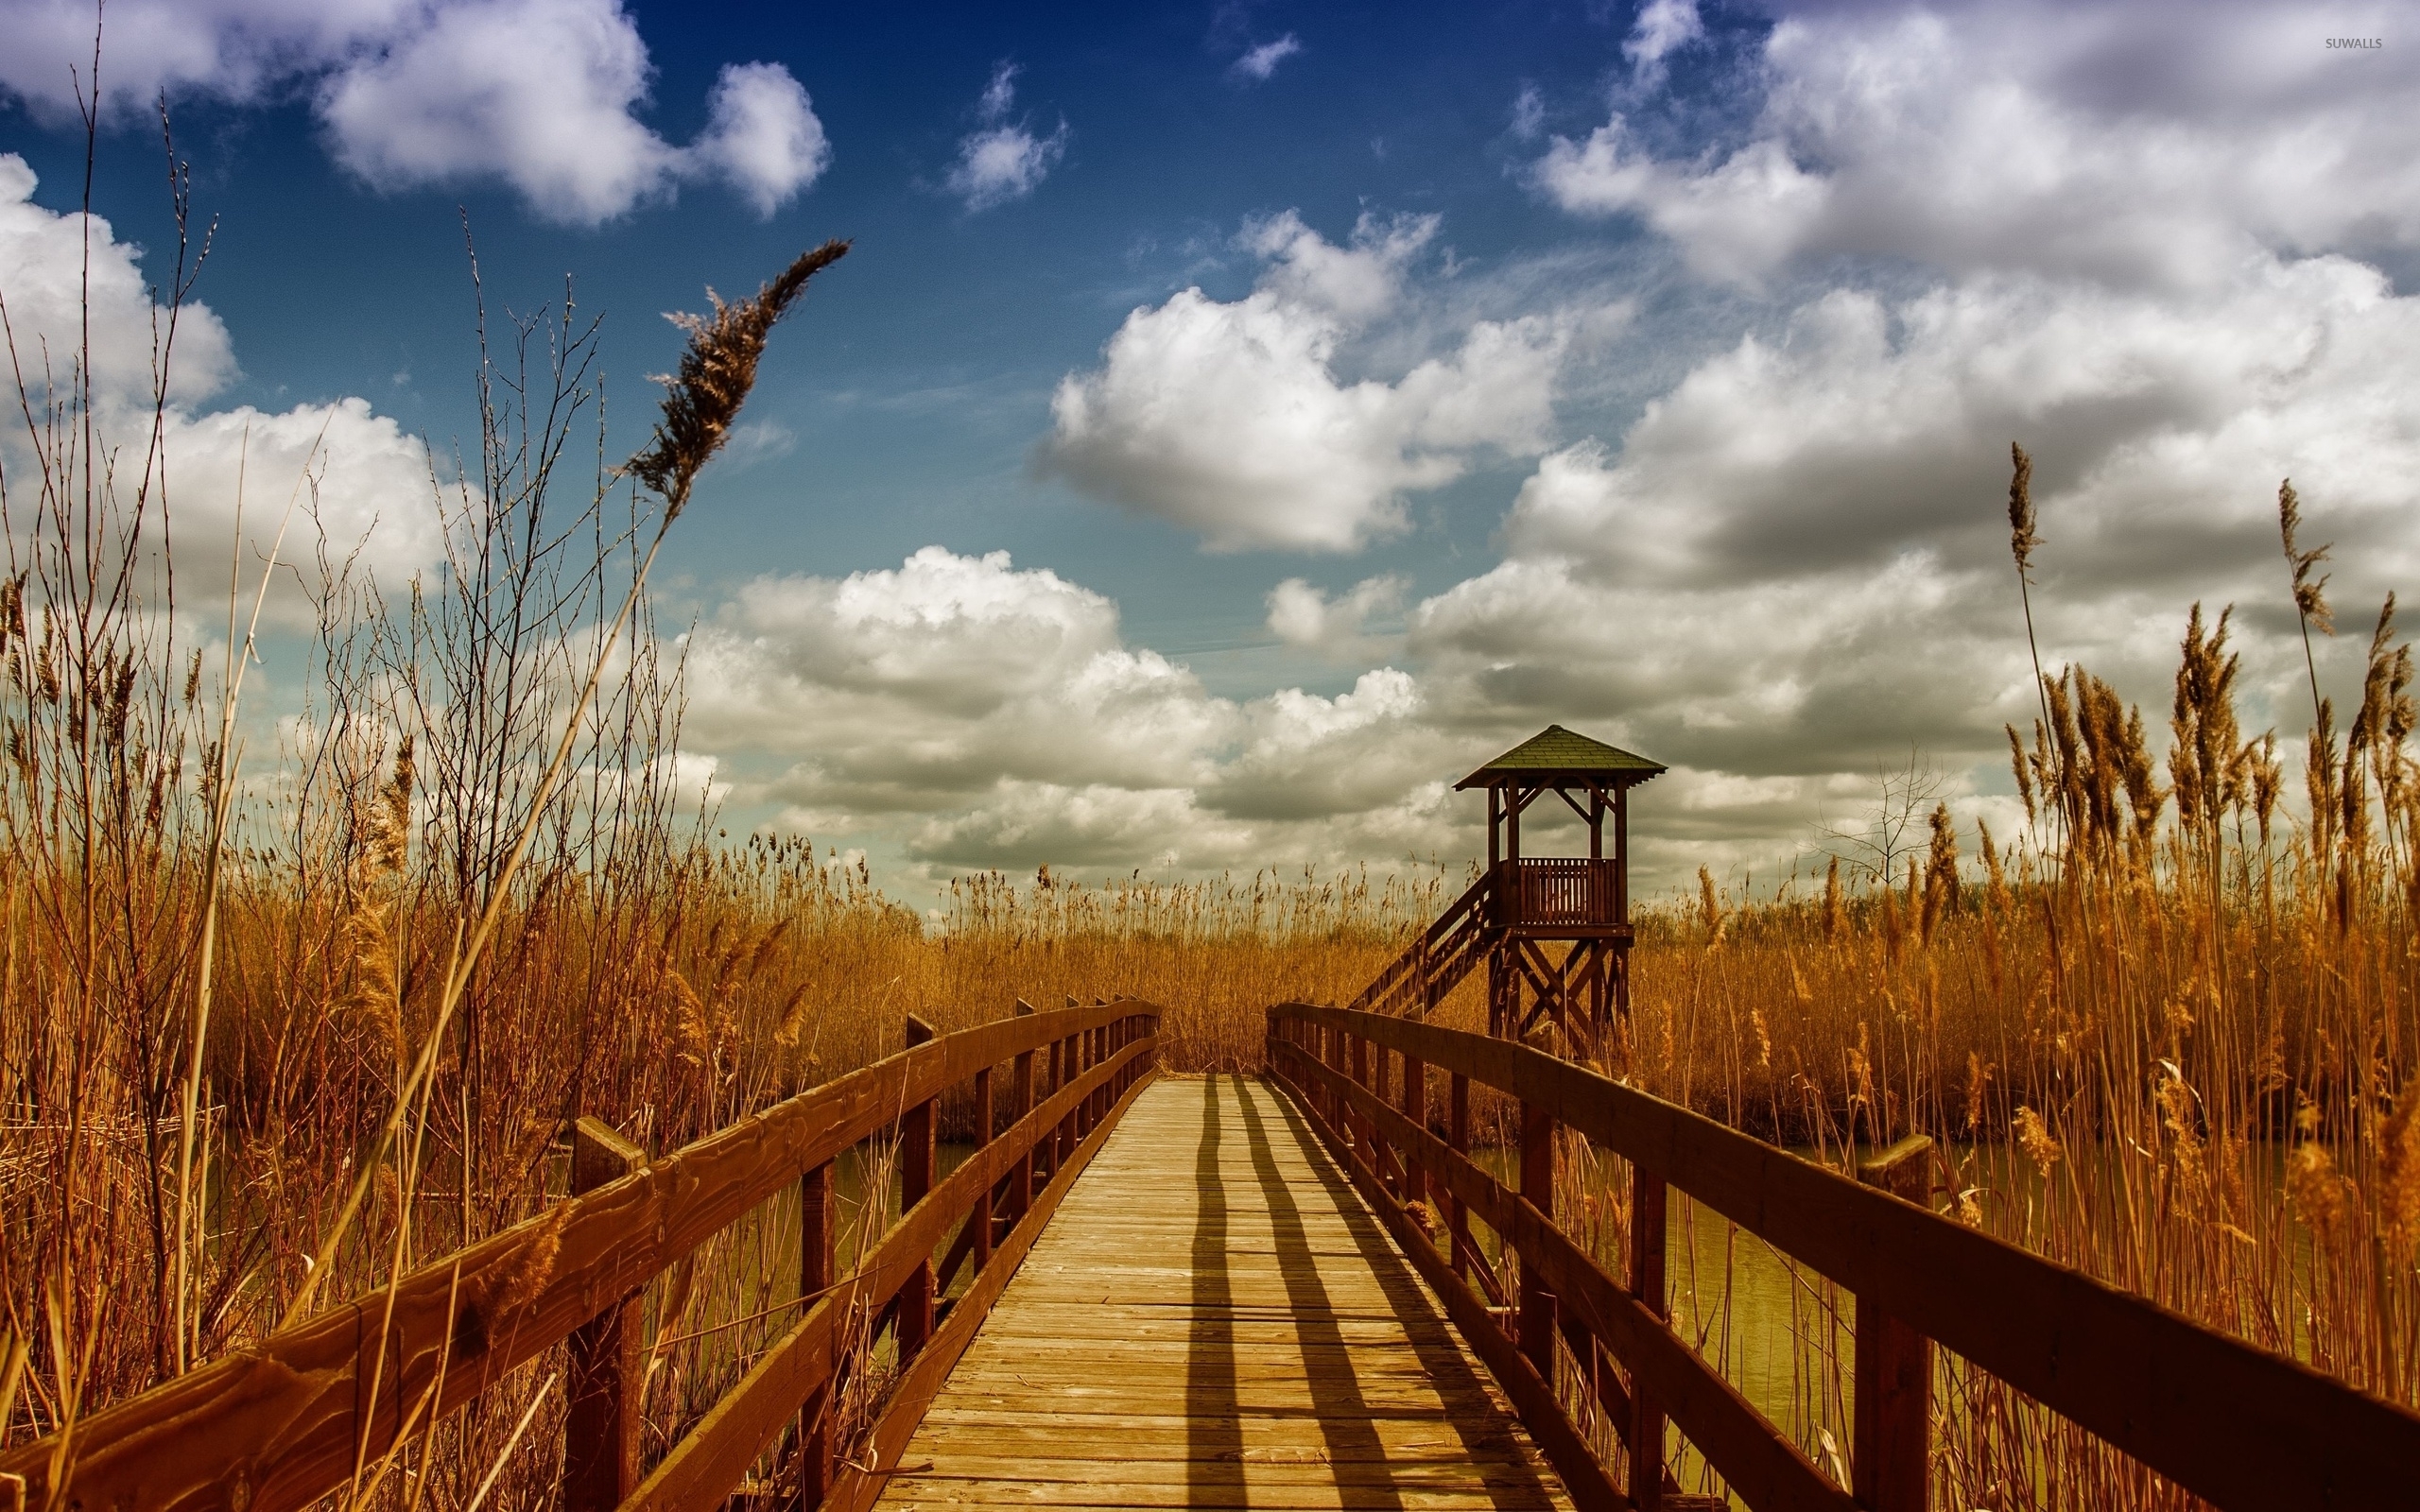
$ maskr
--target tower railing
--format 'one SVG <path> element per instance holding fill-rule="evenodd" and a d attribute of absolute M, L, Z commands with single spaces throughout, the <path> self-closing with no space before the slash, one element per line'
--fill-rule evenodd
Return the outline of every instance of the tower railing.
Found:
<path fill-rule="evenodd" d="M 1624 922 L 1617 863 L 1604 859 L 1524 857 L 1497 864 L 1503 882 L 1494 889 L 1495 922 L 1503 927 L 1576 925 L 1585 927 L 1616 926 Z"/>

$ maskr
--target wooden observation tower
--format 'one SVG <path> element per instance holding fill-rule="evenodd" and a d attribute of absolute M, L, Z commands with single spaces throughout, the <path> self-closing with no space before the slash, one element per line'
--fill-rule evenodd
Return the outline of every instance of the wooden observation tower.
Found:
<path fill-rule="evenodd" d="M 1575 1051 L 1593 1051 L 1628 1009 L 1628 954 L 1634 936 L 1628 910 L 1628 791 L 1666 770 L 1665 765 L 1554 725 L 1487 763 L 1455 785 L 1485 790 L 1488 808 L 1488 865 L 1472 886 L 1350 1005 L 1357 1008 L 1426 1017 L 1481 960 L 1486 963 L 1490 1033 L 1518 1040 L 1550 1020 Z M 1522 853 L 1523 816 L 1537 800 L 1551 793 L 1586 826 L 1586 857 L 1540 857 Z M 1559 956 L 1547 947 L 1557 942 L 1568 946 Z"/>

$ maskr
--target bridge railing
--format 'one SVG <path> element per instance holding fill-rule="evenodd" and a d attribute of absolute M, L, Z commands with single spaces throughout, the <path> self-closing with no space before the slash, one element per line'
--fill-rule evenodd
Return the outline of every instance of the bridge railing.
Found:
<path fill-rule="evenodd" d="M 371 1484 L 395 1447 L 568 1340 L 568 1406 L 561 1504 L 569 1509 L 718 1507 L 767 1448 L 794 1434 L 806 1504 L 862 1512 L 1023 1254 L 1156 1066 L 1158 1007 L 1132 999 L 1020 1016 L 939 1038 L 911 1017 L 903 1053 L 788 1099 L 651 1163 L 598 1123 L 582 1119 L 575 1136 L 573 1196 L 511 1228 L 81 1421 L 0 1457 L 0 1499 L 33 1512 L 70 1506 L 278 1512 Z M 649 1473 L 640 1477 L 639 1402 L 645 1374 L 641 1299 L 647 1283 L 757 1206 L 795 1186 L 803 1202 L 802 1316 Z M 834 1162 L 863 1140 L 896 1135 L 905 1211 L 846 1278 L 833 1276 Z M 895 1337 L 898 1372 L 852 1463 L 836 1463 L 832 1401 L 867 1319 Z M 934 1177 L 935 1131 L 942 1097 L 971 1082 L 978 1146 L 946 1177 Z M 970 1261 L 975 1276 L 955 1302 L 936 1302 Z M 993 1132 L 1003 1098 L 1008 1127 Z"/>
<path fill-rule="evenodd" d="M 1505 1389 L 1582 1511 L 1668 1503 L 1663 1425 L 1668 1418 L 1749 1507 L 1921 1512 L 1927 1506 L 1933 1344 L 1951 1349 L 2191 1492 L 2222 1508 L 2409 1507 L 2420 1478 L 2420 1418 L 2326 1376 L 1951 1220 L 1893 1194 L 1898 1173 L 1886 1155 L 1863 1184 L 1575 1064 L 1512 1042 L 1385 1015 L 1288 1004 L 1269 1010 L 1269 1064 Z M 1669 1327 L 1665 1309 L 1666 1197 L 1675 1187 L 1852 1292 L 1857 1301 L 1852 1486 L 1842 1489 Z M 1614 1276 L 1556 1225 L 1553 1194 L 1556 1129 L 1566 1126 L 1631 1163 L 1632 1228 L 1623 1275 Z M 1509 1189 L 1469 1158 L 1469 1088 L 1492 1087 L 1520 1104 L 1520 1182 Z M 1589 1395 L 1624 1443 L 1623 1466 L 1601 1463 L 1557 1397 L 1559 1340 L 1578 1364 L 1562 1381 Z M 1470 1233 L 1475 1214 L 1519 1261 L 1511 1297 Z M 1432 1132 L 1431 1071 L 1445 1077 L 1445 1136 Z M 1445 1215 L 1433 1239 L 1410 1205 Z"/>

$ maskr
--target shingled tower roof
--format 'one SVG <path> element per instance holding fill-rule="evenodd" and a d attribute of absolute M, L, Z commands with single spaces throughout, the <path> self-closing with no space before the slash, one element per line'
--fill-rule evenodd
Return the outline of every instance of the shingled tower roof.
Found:
<path fill-rule="evenodd" d="M 1651 779 L 1668 770 L 1664 765 L 1566 730 L 1559 725 L 1550 725 L 1543 731 L 1492 760 L 1456 784 L 1458 789 L 1510 784 L 1533 785 L 1562 778 L 1575 781 L 1591 779 L 1626 787 Z"/>

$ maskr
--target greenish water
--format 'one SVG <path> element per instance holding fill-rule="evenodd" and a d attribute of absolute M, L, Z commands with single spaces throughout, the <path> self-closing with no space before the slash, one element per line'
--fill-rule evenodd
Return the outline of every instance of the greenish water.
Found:
<path fill-rule="evenodd" d="M 1713 1210 L 1674 1188 L 1668 1194 L 1666 1271 L 1672 1325 L 1757 1411 L 1783 1430 L 1821 1467 L 1845 1481 L 1852 1408 L 1853 1300 L 1846 1292 Z M 1563 1214 L 1566 1229 L 1595 1242 L 1598 1263 L 1619 1281 L 1627 1277 L 1615 1211 L 1627 1210 L 1627 1167 L 1600 1159 L 1582 1188 L 1582 1212 Z M 1471 1159 L 1507 1187 L 1518 1187 L 1518 1153 L 1508 1147 L 1475 1149 Z M 1699 1490 L 1703 1460 L 1668 1426 L 1668 1452 L 1679 1452 L 1675 1471 L 1685 1487 Z M 1491 1261 L 1501 1260 L 1501 1241 L 1474 1218 L 1473 1233 Z M 1584 1205 L 1593 1202 L 1600 1217 L 1592 1223 Z M 1791 1152 L 1811 1159 L 1812 1149 Z"/>

